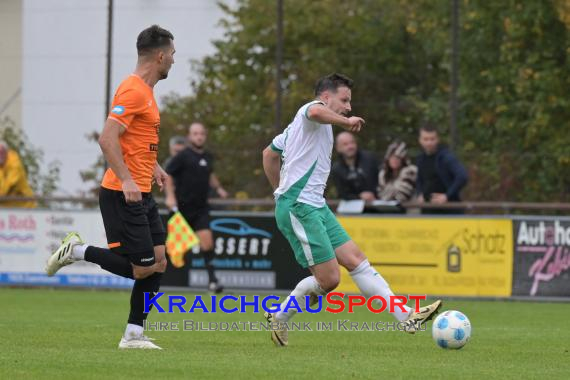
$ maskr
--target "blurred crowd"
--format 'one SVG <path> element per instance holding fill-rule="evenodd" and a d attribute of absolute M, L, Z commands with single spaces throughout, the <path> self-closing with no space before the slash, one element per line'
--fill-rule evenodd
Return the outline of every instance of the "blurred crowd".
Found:
<path fill-rule="evenodd" d="M 425 124 L 419 129 L 418 142 L 421 153 L 414 160 L 409 156 L 407 144 L 401 140 L 392 141 L 380 161 L 377 154 L 360 148 L 355 136 L 349 132 L 341 132 L 336 136 L 335 147 L 337 155 L 331 170 L 331 179 L 336 192 L 336 197 L 343 200 L 361 200 L 380 204 L 384 201 L 399 204 L 412 201 L 437 205 L 461 201 L 461 191 L 466 186 L 468 179 L 467 171 L 453 153 L 441 143 L 437 129 L 432 124 Z M 32 197 L 33 193 L 28 181 L 25 169 L 17 152 L 9 147 L 5 142 L 0 141 L 0 197 L 7 196 Z M 173 136 L 169 142 L 170 156 L 162 166 L 168 168 L 169 161 L 188 146 L 188 139 L 184 136 Z M 34 207 L 36 202 L 24 201 L 3 201 L 0 206 L 7 207 Z M 458 209 L 435 208 L 423 208 L 422 213 L 459 213 Z M 213 192 L 210 196 L 220 195 Z M 217 188 L 225 191 L 219 185 Z"/>
<path fill-rule="evenodd" d="M 393 141 L 388 147 L 380 163 L 375 153 L 360 149 L 354 135 L 349 132 L 341 132 L 336 136 L 335 147 L 338 156 L 332 167 L 332 178 L 338 197 L 343 200 L 385 201 L 399 204 L 410 201 L 437 205 L 461 201 L 460 193 L 467 183 L 468 177 L 466 169 L 451 151 L 441 143 L 437 129 L 433 125 L 425 123 L 419 130 L 418 139 L 421 152 L 413 161 L 409 156 L 406 144 L 402 141 Z M 457 213 L 462 211 L 456 209 L 434 208 L 425 208 L 422 213 Z"/>

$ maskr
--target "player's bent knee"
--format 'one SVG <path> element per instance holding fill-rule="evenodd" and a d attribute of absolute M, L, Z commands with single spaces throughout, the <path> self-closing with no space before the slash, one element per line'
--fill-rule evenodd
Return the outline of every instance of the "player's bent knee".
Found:
<path fill-rule="evenodd" d="M 327 293 L 333 291 L 339 284 L 339 282 L 337 281 L 329 281 L 322 284 L 320 284 L 321 288 Z"/>
<path fill-rule="evenodd" d="M 359 251 L 355 251 L 357 252 L 351 253 L 351 254 L 339 257 L 338 260 L 339 264 L 350 272 L 357 268 L 363 261 L 367 259 L 363 252 Z"/>
<path fill-rule="evenodd" d="M 134 279 L 136 280 L 140 280 L 144 279 L 148 277 L 153 273 L 149 272 L 138 272 L 134 271 L 133 274 Z"/>
<path fill-rule="evenodd" d="M 340 273 L 336 272 L 337 273 L 333 272 L 334 273 L 327 273 L 323 275 L 319 276 L 316 276 L 317 281 L 321 287 L 324 291 L 329 292 L 333 290 L 339 285 L 340 281 Z"/>
<path fill-rule="evenodd" d="M 325 292 L 330 292 L 337 288 L 340 283 L 340 278 L 336 277 L 338 278 L 331 277 L 323 290 L 327 291 Z"/>
<path fill-rule="evenodd" d="M 154 273 L 155 272 L 152 267 L 147 267 L 133 266 L 133 276 L 135 280 L 140 280 L 148 277 Z"/>

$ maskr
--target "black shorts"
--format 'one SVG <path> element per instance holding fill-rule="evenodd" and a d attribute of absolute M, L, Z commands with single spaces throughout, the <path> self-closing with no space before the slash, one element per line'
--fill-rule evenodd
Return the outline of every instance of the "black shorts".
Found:
<path fill-rule="evenodd" d="M 188 223 L 194 231 L 198 231 L 208 229 L 210 229 L 210 211 L 209 207 L 205 207 L 198 209 L 181 209 L 180 211 Z"/>
<path fill-rule="evenodd" d="M 154 246 L 164 245 L 166 238 L 165 230 L 159 215 L 157 204 L 150 193 L 142 193 L 142 201 L 131 203 L 126 202 L 123 192 L 101 188 L 99 196 L 100 208 L 109 247 L 114 252 L 128 256 L 132 264 L 140 266 L 149 266 L 155 264 Z"/>

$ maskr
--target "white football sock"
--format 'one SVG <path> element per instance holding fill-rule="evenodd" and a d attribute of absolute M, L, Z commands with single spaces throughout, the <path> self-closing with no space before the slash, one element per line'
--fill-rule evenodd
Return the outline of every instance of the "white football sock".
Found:
<path fill-rule="evenodd" d="M 280 306 L 280 311 L 276 313 L 275 318 L 281 322 L 286 322 L 297 313 L 297 309 L 295 307 L 291 307 L 285 312 L 283 311 L 290 299 L 290 298 L 295 297 L 300 308 L 304 311 L 307 309 L 306 300 L 305 296 L 308 295 L 315 296 L 327 294 L 320 286 L 314 276 L 309 276 L 299 282 L 295 288 Z"/>
<path fill-rule="evenodd" d="M 365 297 L 369 298 L 376 295 L 383 297 L 386 301 L 387 306 L 386 310 L 390 311 L 390 296 L 394 296 L 394 294 L 389 287 L 389 286 L 382 276 L 371 266 L 367 260 L 364 260 L 361 264 L 350 273 L 351 277 Z M 412 309 L 405 305 L 406 312 L 403 312 L 399 307 L 395 307 L 393 313 L 391 313 L 397 320 L 402 321 L 407 319 Z"/>
<path fill-rule="evenodd" d="M 72 249 L 72 257 L 77 260 L 84 260 L 85 253 L 86 249 L 88 246 L 87 244 L 82 244 L 84 245 L 74 245 Z"/>
<path fill-rule="evenodd" d="M 143 326 L 141 326 L 134 324 L 127 324 L 127 325 L 124 336 L 125 339 L 128 340 L 140 337 L 143 335 L 143 330 L 144 332 Z"/>

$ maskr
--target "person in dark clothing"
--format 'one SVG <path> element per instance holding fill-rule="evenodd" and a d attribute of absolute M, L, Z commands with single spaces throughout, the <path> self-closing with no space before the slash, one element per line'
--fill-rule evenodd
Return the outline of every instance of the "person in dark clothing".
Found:
<path fill-rule="evenodd" d="M 211 189 L 215 190 L 221 198 L 227 198 L 228 194 L 222 187 L 219 180 L 213 171 L 213 157 L 204 148 L 207 137 L 207 131 L 204 125 L 200 123 L 194 123 L 190 126 L 188 138 L 189 146 L 183 150 L 169 161 L 166 171 L 170 176 L 166 188 L 166 205 L 173 211 L 179 210 L 189 224 L 196 233 L 200 241 L 200 249 L 204 256 L 209 279 L 209 290 L 219 293 L 223 289 L 216 278 L 212 261 L 214 257 L 213 246 L 213 236 L 210 227 L 210 222 L 208 198 Z"/>
<path fill-rule="evenodd" d="M 367 201 L 372 201 L 376 199 L 375 195 L 378 184 L 378 172 L 379 168 L 377 159 L 372 153 L 359 149 L 355 137 L 349 132 L 342 132 L 337 135 L 335 147 L 340 158 L 332 165 L 332 176 L 339 198 L 345 200 L 361 199 Z"/>
<path fill-rule="evenodd" d="M 446 148 L 440 145 L 438 131 L 430 124 L 426 124 L 420 128 L 419 137 L 419 142 L 423 151 L 417 158 L 418 175 L 416 186 L 419 201 L 437 204 L 443 204 L 449 202 L 461 202 L 460 193 L 468 181 L 468 175 L 466 170 L 453 153 Z M 437 214 L 448 214 L 463 213 L 463 210 L 451 209 L 424 209 L 422 213 Z"/>
<path fill-rule="evenodd" d="M 169 143 L 169 157 L 166 158 L 163 162 L 162 168 L 166 168 L 167 167 L 171 159 L 187 147 L 187 139 L 183 136 L 174 136 L 170 138 Z"/>

